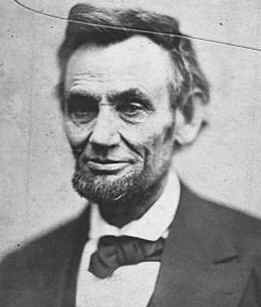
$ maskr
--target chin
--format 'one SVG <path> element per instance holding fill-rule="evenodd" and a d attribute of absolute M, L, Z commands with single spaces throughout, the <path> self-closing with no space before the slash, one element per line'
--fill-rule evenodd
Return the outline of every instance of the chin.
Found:
<path fill-rule="evenodd" d="M 134 173 L 128 172 L 124 174 L 98 175 L 94 175 L 78 170 L 73 174 L 72 182 L 74 189 L 78 192 L 80 196 L 85 198 L 91 201 L 99 204 L 108 203 L 120 203 L 125 202 L 135 196 L 143 185 L 141 184 L 137 184 L 141 176 Z"/>

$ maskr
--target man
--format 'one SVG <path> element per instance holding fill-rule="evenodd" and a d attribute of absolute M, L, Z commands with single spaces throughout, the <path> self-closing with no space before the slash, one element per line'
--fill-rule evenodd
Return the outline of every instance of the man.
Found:
<path fill-rule="evenodd" d="M 58 54 L 61 71 L 59 93 L 66 131 L 76 161 L 73 182 L 74 189 L 88 201 L 88 205 L 80 217 L 37 239 L 5 259 L 1 267 L 1 306 L 35 307 L 40 306 L 180 306 L 241 306 L 254 307 L 261 306 L 261 221 L 198 197 L 180 182 L 174 172 L 170 170 L 172 158 L 177 150 L 195 140 L 204 122 L 203 108 L 209 99 L 208 83 L 198 64 L 191 42 L 179 32 L 177 21 L 171 17 L 138 10 L 99 9 L 86 4 L 73 6 L 70 13 L 66 36 Z"/>

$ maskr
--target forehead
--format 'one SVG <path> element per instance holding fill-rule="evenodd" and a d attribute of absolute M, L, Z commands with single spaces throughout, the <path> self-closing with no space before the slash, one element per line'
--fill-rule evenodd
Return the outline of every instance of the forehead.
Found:
<path fill-rule="evenodd" d="M 66 85 L 67 89 L 72 85 L 78 83 L 88 83 L 97 84 L 103 83 L 103 88 L 105 85 L 112 86 L 125 86 L 126 82 L 134 85 L 132 86 L 139 86 L 147 88 L 148 90 L 152 87 L 160 87 L 165 86 L 172 76 L 172 63 L 168 51 L 164 49 L 149 39 L 143 36 L 134 36 L 126 40 L 108 46 L 86 45 L 82 46 L 74 52 L 68 62 L 66 76 Z"/>

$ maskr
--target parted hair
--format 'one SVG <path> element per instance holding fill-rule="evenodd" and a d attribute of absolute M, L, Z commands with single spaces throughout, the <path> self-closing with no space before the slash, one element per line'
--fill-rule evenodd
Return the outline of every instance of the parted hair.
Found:
<path fill-rule="evenodd" d="M 105 46 L 122 41 L 129 38 L 134 35 L 144 35 L 168 51 L 172 59 L 176 77 L 170 89 L 171 104 L 172 108 L 181 107 L 188 121 L 191 119 L 193 112 L 193 99 L 196 95 L 205 105 L 209 100 L 209 84 L 199 65 L 191 40 L 180 32 L 178 21 L 173 17 L 139 9 L 126 9 L 104 8 L 96 7 L 85 3 L 73 6 L 69 13 L 67 26 L 64 39 L 58 51 L 58 61 L 60 69 L 60 79 L 57 88 L 58 95 L 61 102 L 61 108 L 64 109 L 64 80 L 67 63 L 70 57 L 76 49 L 85 44 L 95 44 Z"/>

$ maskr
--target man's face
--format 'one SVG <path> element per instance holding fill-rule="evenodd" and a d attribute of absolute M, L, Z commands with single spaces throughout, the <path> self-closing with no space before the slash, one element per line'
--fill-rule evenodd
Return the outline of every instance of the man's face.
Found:
<path fill-rule="evenodd" d="M 73 180 L 74 187 L 82 196 L 99 203 L 113 202 L 130 200 L 136 196 L 144 196 L 146 191 L 153 186 L 158 186 L 167 174 L 172 159 L 174 139 L 174 117 L 170 105 L 169 83 L 172 77 L 171 61 L 167 52 L 162 48 L 147 38 L 140 36 L 134 36 L 125 41 L 104 47 L 94 45 L 83 46 L 76 50 L 69 60 L 65 77 L 66 110 L 64 115 L 66 132 L 76 158 L 76 168 Z"/>

